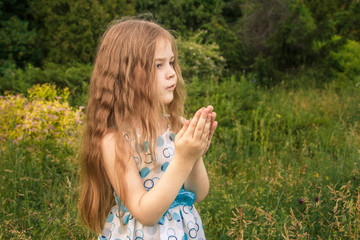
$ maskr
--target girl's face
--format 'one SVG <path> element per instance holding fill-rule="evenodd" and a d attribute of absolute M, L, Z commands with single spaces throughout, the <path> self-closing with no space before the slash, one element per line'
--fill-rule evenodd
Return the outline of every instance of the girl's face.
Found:
<path fill-rule="evenodd" d="M 177 81 L 177 76 L 173 66 L 174 62 L 174 55 L 172 50 L 172 46 L 170 41 L 163 39 L 159 39 L 156 44 L 155 57 L 156 75 L 157 93 L 160 103 L 165 105 L 171 103 L 173 99 L 173 93 L 175 89 Z"/>

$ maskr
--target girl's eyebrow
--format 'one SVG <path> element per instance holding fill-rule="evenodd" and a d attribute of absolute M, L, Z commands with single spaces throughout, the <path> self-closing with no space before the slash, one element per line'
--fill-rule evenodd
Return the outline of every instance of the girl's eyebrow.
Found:
<path fill-rule="evenodd" d="M 169 58 L 155 58 L 155 61 L 165 61 Z M 171 55 L 170 60 L 174 59 L 174 56 L 172 56 Z"/>

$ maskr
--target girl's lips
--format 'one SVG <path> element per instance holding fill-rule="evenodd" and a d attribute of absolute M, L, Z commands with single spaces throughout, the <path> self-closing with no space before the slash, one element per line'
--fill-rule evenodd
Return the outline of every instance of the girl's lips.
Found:
<path fill-rule="evenodd" d="M 170 90 L 171 90 L 175 88 L 176 84 L 174 84 L 168 87 L 166 88 Z"/>

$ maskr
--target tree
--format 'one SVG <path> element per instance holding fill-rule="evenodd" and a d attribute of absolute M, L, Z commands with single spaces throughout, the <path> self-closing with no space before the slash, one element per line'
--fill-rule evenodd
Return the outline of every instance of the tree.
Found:
<path fill-rule="evenodd" d="M 79 62 L 86 63 L 92 62 L 95 54 L 98 41 L 102 33 L 105 29 L 107 25 L 111 20 L 120 16 L 134 13 L 134 2 L 129 3 L 125 0 L 119 0 L 115 1 L 105 0 L 101 1 L 95 0 L 80 0 L 76 1 L 64 0 L 55 1 L 39 0 L 35 0 L 30 2 L 30 12 L 36 21 L 36 25 L 38 29 L 39 35 L 38 47 L 42 48 L 47 61 L 59 63 Z"/>
<path fill-rule="evenodd" d="M 19 66 L 24 67 L 28 61 L 36 65 L 40 58 L 39 51 L 35 47 L 37 34 L 36 29 L 29 25 L 31 19 L 27 13 L 28 5 L 26 1 L 8 0 L 0 1 L 0 65 L 6 61 L 15 62 Z"/>

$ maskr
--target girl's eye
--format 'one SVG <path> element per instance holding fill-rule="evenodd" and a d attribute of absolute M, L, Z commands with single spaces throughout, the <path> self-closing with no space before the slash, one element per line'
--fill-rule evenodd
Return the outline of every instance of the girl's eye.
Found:
<path fill-rule="evenodd" d="M 170 64 L 170 66 L 174 66 L 174 61 L 171 61 Z"/>
<path fill-rule="evenodd" d="M 157 64 L 156 65 L 156 66 L 159 70 L 162 66 L 162 64 L 161 63 Z"/>

